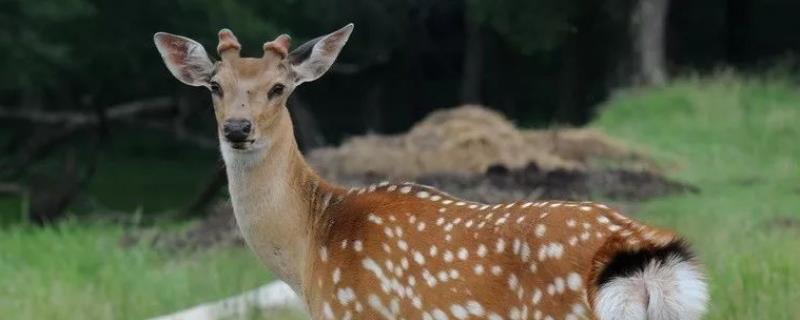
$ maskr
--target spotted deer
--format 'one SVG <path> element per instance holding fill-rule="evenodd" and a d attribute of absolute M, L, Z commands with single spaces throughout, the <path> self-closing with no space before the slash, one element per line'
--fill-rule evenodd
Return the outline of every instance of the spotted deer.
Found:
<path fill-rule="evenodd" d="M 546 201 L 487 204 L 463 200 L 430 187 L 411 183 L 382 183 L 359 188 L 344 188 L 321 178 L 305 161 L 297 147 L 286 100 L 299 84 L 317 79 L 329 69 L 352 32 L 352 23 L 334 32 L 307 42 L 290 52 L 290 39 L 286 34 L 264 44 L 262 58 L 240 58 L 240 44 L 230 30 L 220 30 L 217 50 L 221 61 L 212 62 L 202 45 L 188 38 L 166 33 L 155 33 L 155 43 L 167 67 L 177 79 L 191 86 L 206 86 L 211 92 L 216 117 L 221 153 L 226 165 L 230 195 L 237 223 L 249 247 L 269 269 L 293 288 L 306 304 L 312 319 L 537 319 L 699 319 L 704 312 L 708 298 L 706 282 L 700 266 L 686 244 L 675 233 L 642 224 L 602 204 L 590 202 Z"/>

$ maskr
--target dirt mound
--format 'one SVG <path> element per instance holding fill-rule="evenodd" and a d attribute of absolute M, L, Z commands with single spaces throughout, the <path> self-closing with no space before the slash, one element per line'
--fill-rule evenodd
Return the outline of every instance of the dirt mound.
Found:
<path fill-rule="evenodd" d="M 518 128 L 500 113 L 479 106 L 470 105 L 434 112 L 418 123 L 408 133 L 395 135 L 370 135 L 351 137 L 340 146 L 317 149 L 309 154 L 309 162 L 318 169 L 323 176 L 334 177 L 366 173 L 404 179 L 414 179 L 423 175 L 445 172 L 460 174 L 481 174 L 490 166 L 499 164 L 512 169 L 522 168 L 532 162 L 545 170 L 565 169 L 570 170 L 584 170 L 596 163 L 640 162 L 640 167 L 649 167 L 653 164 L 639 153 L 593 129 L 524 130 Z"/>

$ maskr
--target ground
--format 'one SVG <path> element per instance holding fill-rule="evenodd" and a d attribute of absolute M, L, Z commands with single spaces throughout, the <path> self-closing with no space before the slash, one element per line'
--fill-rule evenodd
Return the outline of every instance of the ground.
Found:
<path fill-rule="evenodd" d="M 711 76 L 680 79 L 662 88 L 622 91 L 601 106 L 598 118 L 590 125 L 651 154 L 670 177 L 698 188 L 700 193 L 682 193 L 635 203 L 632 214 L 649 223 L 678 230 L 693 243 L 710 276 L 712 299 L 708 319 L 795 319 L 800 312 L 800 291 L 796 288 L 800 281 L 800 179 L 800 144 L 796 141 L 800 134 L 800 90 L 787 78 L 742 77 L 728 72 Z M 126 247 L 119 243 L 122 234 L 131 228 L 115 225 L 68 222 L 56 227 L 43 229 L 24 226 L 4 226 L 0 231 L 0 312 L 15 319 L 74 318 L 95 319 L 139 319 L 170 312 L 202 302 L 224 297 L 265 283 L 270 277 L 245 248 L 228 246 L 185 252 L 155 248 L 145 241 Z M 161 180 L 179 179 L 193 171 L 167 170 L 158 174 Z M 279 315 L 269 315 L 270 319 L 296 319 L 296 315 L 283 312 Z M 184 225 L 146 228 L 146 232 L 188 227 Z M 137 192 L 156 188 L 131 185 L 128 189 Z M 148 162 L 147 167 L 158 166 L 158 162 Z M 216 165 L 212 156 L 207 165 Z"/>

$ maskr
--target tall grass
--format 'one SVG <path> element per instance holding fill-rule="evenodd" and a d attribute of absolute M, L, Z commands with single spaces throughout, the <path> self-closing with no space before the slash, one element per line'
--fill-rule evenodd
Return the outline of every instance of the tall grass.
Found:
<path fill-rule="evenodd" d="M 800 311 L 800 232 L 800 88 L 786 78 L 744 78 L 732 73 L 722 73 L 709 77 L 680 79 L 665 88 L 623 91 L 606 103 L 594 125 L 614 135 L 650 151 L 666 166 L 670 175 L 698 186 L 703 191 L 699 194 L 668 197 L 645 203 L 640 209 L 643 220 L 677 229 L 693 242 L 710 275 L 712 302 L 709 319 L 796 319 Z"/>
<path fill-rule="evenodd" d="M 69 222 L 50 228 L 13 227 L 0 230 L 0 318 L 7 319 L 139 319 L 171 312 L 196 304 L 229 296 L 266 283 L 271 279 L 246 248 L 219 248 L 197 253 L 169 253 L 155 250 L 146 242 L 125 249 L 118 244 L 123 231 L 122 227 L 110 225 L 85 225 Z"/>

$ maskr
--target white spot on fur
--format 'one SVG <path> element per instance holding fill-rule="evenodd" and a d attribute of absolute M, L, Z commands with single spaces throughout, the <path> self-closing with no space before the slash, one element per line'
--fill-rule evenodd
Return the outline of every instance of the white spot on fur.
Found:
<path fill-rule="evenodd" d="M 463 247 L 459 249 L 458 254 L 458 258 L 463 261 L 464 259 L 465 261 L 468 257 L 468 250 L 465 248 Z"/>
<path fill-rule="evenodd" d="M 454 256 L 452 252 L 448 250 L 446 250 L 443 255 L 444 261 L 450 263 L 448 262 L 452 262 L 454 260 Z"/>
<path fill-rule="evenodd" d="M 522 208 L 526 208 L 532 205 L 534 203 L 532 202 L 527 202 L 521 205 Z"/>
<path fill-rule="evenodd" d="M 394 319 L 396 318 L 392 312 L 388 308 L 383 305 L 379 297 L 373 293 L 368 296 L 368 305 L 385 319 Z"/>
<path fill-rule="evenodd" d="M 535 228 L 535 235 L 540 238 L 544 236 L 546 231 L 546 226 L 542 224 L 537 224 Z"/>
<path fill-rule="evenodd" d="M 494 276 L 499 276 L 502 272 L 502 268 L 500 266 L 496 265 L 494 265 L 491 269 L 492 274 L 496 275 Z"/>
<path fill-rule="evenodd" d="M 368 220 L 376 224 L 380 225 L 383 223 L 383 219 L 371 213 L 368 216 Z"/>
<path fill-rule="evenodd" d="M 328 302 L 325 302 L 323 306 L 323 314 L 325 318 L 329 320 L 333 320 L 334 319 L 334 315 L 330 305 Z"/>
<path fill-rule="evenodd" d="M 560 277 L 556 277 L 554 280 L 554 282 L 555 288 L 557 293 L 563 293 L 565 290 L 565 283 L 564 279 Z"/>
<path fill-rule="evenodd" d="M 321 261 L 323 262 L 327 262 L 328 258 L 327 248 L 325 247 L 321 247 L 319 252 Z"/>
<path fill-rule="evenodd" d="M 473 269 L 473 270 L 476 275 L 481 275 L 484 273 L 484 269 L 483 265 L 480 264 L 476 264 Z"/>
<path fill-rule="evenodd" d="M 508 279 L 508 283 L 509 287 L 511 290 L 515 290 L 519 284 L 518 279 L 515 274 L 511 274 Z"/>
<path fill-rule="evenodd" d="M 355 293 L 353 289 L 351 288 L 340 288 L 337 292 L 337 297 L 341 305 L 347 306 L 350 302 L 355 300 Z"/>
<path fill-rule="evenodd" d="M 479 317 L 483 316 L 485 311 L 484 310 L 483 306 L 478 302 L 474 300 L 471 300 L 466 303 L 466 307 L 470 314 Z"/>
<path fill-rule="evenodd" d="M 434 309 L 432 312 L 432 314 L 435 320 L 448 320 L 448 317 L 442 310 L 438 309 Z"/>
<path fill-rule="evenodd" d="M 576 225 L 576 221 L 574 219 L 570 219 L 566 221 L 566 225 L 571 228 L 574 228 Z"/>
<path fill-rule="evenodd" d="M 416 251 L 414 253 L 414 260 L 417 264 L 422 265 L 426 264 L 425 263 L 425 259 L 423 255 L 420 252 Z"/>
<path fill-rule="evenodd" d="M 568 241 L 570 246 L 576 246 L 578 242 L 578 238 L 576 236 L 572 236 Z"/>
<path fill-rule="evenodd" d="M 488 249 L 487 248 L 484 244 L 480 244 L 476 252 L 476 254 L 480 257 L 485 257 L 487 253 Z"/>
<path fill-rule="evenodd" d="M 456 304 L 455 304 L 450 307 L 451 315 L 452 313 L 455 318 L 460 319 L 466 319 L 469 315 L 467 309 L 460 305 Z"/>
<path fill-rule="evenodd" d="M 538 288 L 534 290 L 532 294 L 532 303 L 533 305 L 537 305 L 541 300 L 542 296 L 542 291 Z"/>
<path fill-rule="evenodd" d="M 399 248 L 404 251 L 407 251 L 408 247 L 408 245 L 406 241 L 402 240 L 398 240 L 397 244 L 398 248 Z"/>
<path fill-rule="evenodd" d="M 501 253 L 504 251 L 505 247 L 505 241 L 502 239 L 498 239 L 495 248 L 497 253 Z"/>
<path fill-rule="evenodd" d="M 530 248 L 528 244 L 529 243 L 523 243 L 521 248 L 520 251 L 520 255 L 523 262 L 527 262 L 529 260 L 530 254 Z"/>
<path fill-rule="evenodd" d="M 333 273 L 332 276 L 333 283 L 336 284 L 340 281 L 341 276 L 341 272 L 340 268 L 336 268 Z"/>

